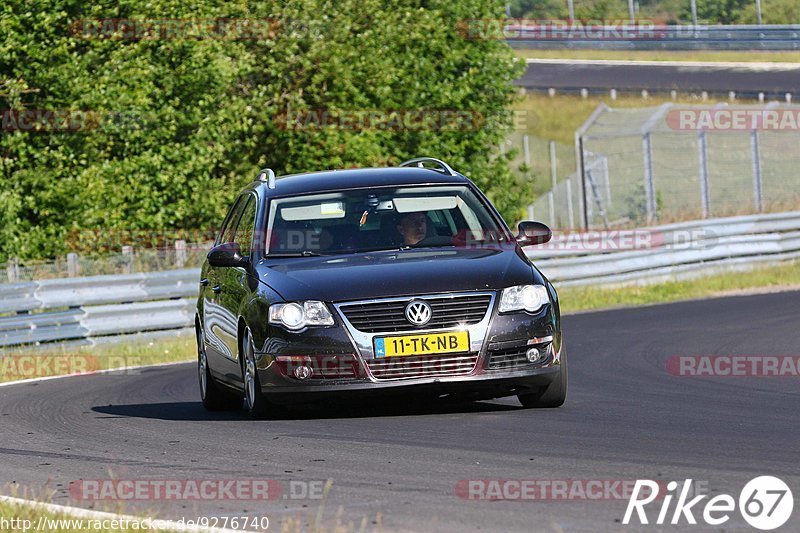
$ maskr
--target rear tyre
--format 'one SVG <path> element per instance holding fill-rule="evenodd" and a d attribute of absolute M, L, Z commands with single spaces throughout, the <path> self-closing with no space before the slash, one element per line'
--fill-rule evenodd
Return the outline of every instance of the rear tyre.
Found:
<path fill-rule="evenodd" d="M 202 331 L 198 330 L 196 334 L 197 338 L 198 352 L 198 374 L 202 404 L 208 411 L 229 410 L 240 409 L 242 405 L 242 398 L 220 387 L 213 378 L 210 373 L 204 337 Z"/>
<path fill-rule="evenodd" d="M 562 344 L 560 360 L 560 370 L 553 382 L 534 393 L 516 395 L 524 408 L 557 408 L 564 404 L 566 399 L 568 376 L 566 350 Z"/>
<path fill-rule="evenodd" d="M 241 345 L 243 363 L 242 367 L 244 388 L 245 392 L 245 405 L 252 418 L 259 419 L 266 418 L 272 410 L 268 401 L 264 396 L 261 390 L 261 386 L 256 366 L 255 353 L 251 334 L 249 329 L 245 329 Z"/>

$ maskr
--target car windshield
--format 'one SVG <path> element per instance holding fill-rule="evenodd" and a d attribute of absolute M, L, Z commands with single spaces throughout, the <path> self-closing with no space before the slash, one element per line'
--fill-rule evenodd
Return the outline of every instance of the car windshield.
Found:
<path fill-rule="evenodd" d="M 465 246 L 471 243 L 500 243 L 508 240 L 507 230 L 499 227 L 494 218 L 474 193 L 467 186 L 428 186 L 357 189 L 338 192 L 276 199 L 271 203 L 265 248 L 268 256 L 294 256 L 340 254 L 408 248 Z"/>

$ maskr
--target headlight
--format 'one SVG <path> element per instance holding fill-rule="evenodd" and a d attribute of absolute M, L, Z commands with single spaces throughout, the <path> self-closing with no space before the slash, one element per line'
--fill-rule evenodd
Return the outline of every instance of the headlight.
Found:
<path fill-rule="evenodd" d="M 334 321 L 332 316 L 323 302 L 315 301 L 307 301 L 298 303 L 275 304 L 271 306 L 269 310 L 269 323 L 282 326 L 290 330 L 299 330 L 309 326 L 327 326 L 334 325 Z"/>
<path fill-rule="evenodd" d="M 545 286 L 541 285 L 521 285 L 507 288 L 503 290 L 499 308 L 499 312 L 503 312 L 520 311 L 524 310 L 532 313 L 538 311 L 545 305 L 549 303 L 549 295 Z"/>

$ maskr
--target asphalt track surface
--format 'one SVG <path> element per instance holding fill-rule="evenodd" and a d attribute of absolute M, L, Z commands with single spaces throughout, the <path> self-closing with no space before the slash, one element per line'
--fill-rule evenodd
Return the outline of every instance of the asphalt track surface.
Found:
<path fill-rule="evenodd" d="M 548 60 L 540 62 L 529 62 L 525 74 L 515 84 L 531 90 L 546 90 L 550 88 L 565 91 L 578 91 L 585 88 L 595 92 L 616 89 L 620 91 L 647 90 L 652 92 L 683 91 L 702 91 L 727 94 L 730 90 L 742 95 L 756 95 L 760 92 L 770 95 L 783 95 L 788 92 L 794 94 L 800 89 L 800 65 L 793 69 L 767 70 L 761 69 L 757 64 L 749 66 L 737 65 L 732 66 L 656 64 L 652 63 L 577 62 Z"/>
<path fill-rule="evenodd" d="M 96 503 L 69 499 L 68 482 L 80 479 L 274 479 L 283 482 L 333 479 L 333 487 L 325 501 L 322 524 L 354 522 L 356 531 L 365 517 L 368 531 L 378 522 L 388 531 L 711 531 L 709 527 L 683 525 L 670 527 L 621 525 L 627 500 L 505 501 L 471 501 L 460 498 L 455 490 L 459 480 L 488 479 L 587 480 L 697 480 L 708 492 L 738 495 L 747 480 L 766 474 L 780 476 L 800 499 L 800 399 L 797 378 L 694 378 L 674 376 L 666 371 L 666 360 L 671 355 L 798 354 L 800 291 L 775 294 L 735 297 L 569 316 L 564 321 L 570 364 L 570 391 L 567 405 L 555 410 L 522 410 L 514 399 L 472 403 L 387 406 L 377 402 L 362 406 L 319 405 L 276 420 L 252 421 L 242 413 L 206 413 L 199 403 L 194 365 L 188 364 L 140 371 L 136 374 L 83 376 L 0 388 L 0 473 L 6 494 L 52 494 L 54 503 L 155 514 L 167 518 L 207 516 L 269 516 L 275 531 L 280 520 L 314 521 L 320 501 L 278 499 L 274 501 L 147 501 L 136 504 Z M 737 511 L 728 523 L 714 531 L 751 531 Z M 782 531 L 800 531 L 800 509 L 793 516 Z M 648 508 L 651 522 L 659 508 Z"/>

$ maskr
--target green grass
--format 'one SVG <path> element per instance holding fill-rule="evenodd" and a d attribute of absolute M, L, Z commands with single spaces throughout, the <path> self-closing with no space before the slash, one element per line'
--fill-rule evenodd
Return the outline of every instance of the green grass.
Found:
<path fill-rule="evenodd" d="M 766 51 L 637 51 L 615 50 L 550 50 L 528 49 L 514 49 L 517 56 L 522 58 L 551 59 L 595 59 L 618 60 L 661 61 L 691 61 L 714 62 L 788 62 L 793 63 L 800 62 L 800 52 L 788 51 L 784 52 Z"/>
<path fill-rule="evenodd" d="M 674 102 L 680 104 L 696 104 L 703 103 L 712 105 L 722 100 L 709 97 L 705 102 L 697 95 L 679 93 L 676 100 L 671 100 L 668 95 L 651 95 L 646 99 L 636 95 L 619 95 L 615 101 L 608 95 L 591 95 L 584 99 L 575 95 L 556 95 L 552 97 L 545 94 L 532 93 L 522 96 L 513 107 L 515 111 L 522 112 L 518 114 L 517 124 L 525 126 L 525 131 L 517 131 L 518 134 L 524 133 L 536 137 L 570 145 L 574 144 L 574 133 L 588 118 L 601 102 L 613 108 L 644 108 L 657 106 L 667 102 Z"/>
<path fill-rule="evenodd" d="M 185 335 L 174 338 L 161 338 L 156 340 L 103 344 L 91 347 L 73 347 L 55 346 L 51 349 L 41 348 L 35 351 L 16 349 L 4 349 L 0 361 L 0 382 L 19 380 L 109 369 L 193 360 L 196 356 L 196 345 L 193 335 Z"/>
<path fill-rule="evenodd" d="M 143 530 L 134 528 L 122 529 L 118 528 L 94 529 L 88 528 L 92 521 L 85 518 L 82 523 L 86 528 L 74 527 L 81 524 L 78 519 L 65 514 L 53 513 L 33 507 L 12 505 L 4 502 L 0 502 L 0 517 L 9 523 L 0 525 L 0 533 L 19 533 L 26 530 L 24 527 L 28 527 L 27 531 L 35 531 L 41 516 L 46 520 L 57 520 L 62 521 L 57 523 L 51 522 L 42 522 L 43 530 L 54 533 L 69 533 L 83 531 L 105 531 L 119 533 Z M 11 519 L 30 522 L 11 522 Z M 72 521 L 72 528 L 66 521 Z"/>
<path fill-rule="evenodd" d="M 640 286 L 626 286 L 614 288 L 590 287 L 585 288 L 573 287 L 558 288 L 562 312 L 566 314 L 584 311 L 618 308 L 714 297 L 761 292 L 776 292 L 794 289 L 800 291 L 800 261 L 794 261 L 784 265 L 760 268 L 744 272 L 733 272 L 684 281 L 679 281 Z"/>

